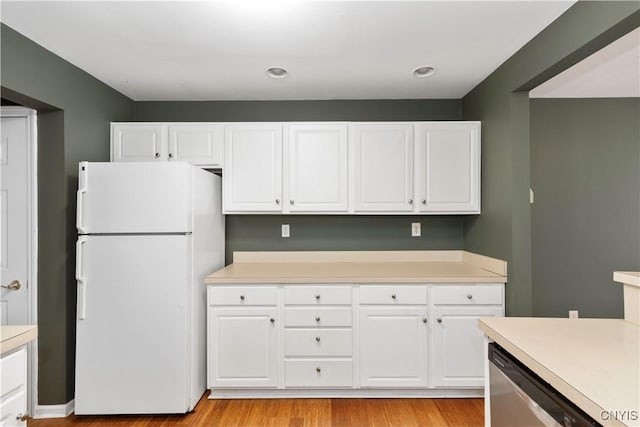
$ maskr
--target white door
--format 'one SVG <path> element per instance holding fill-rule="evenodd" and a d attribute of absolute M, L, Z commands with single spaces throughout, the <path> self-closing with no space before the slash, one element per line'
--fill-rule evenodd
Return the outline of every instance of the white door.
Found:
<path fill-rule="evenodd" d="M 288 161 L 285 188 L 289 189 L 285 202 L 286 209 L 292 212 L 301 211 L 317 211 L 346 212 L 348 205 L 348 176 L 347 125 L 343 124 L 289 124 L 287 128 L 287 138 L 285 146 L 285 157 Z"/>
<path fill-rule="evenodd" d="M 484 383 L 484 361 L 483 334 L 478 326 L 478 319 L 482 317 L 497 317 L 502 316 L 502 307 L 481 307 L 470 307 L 450 308 L 452 307 L 434 309 L 433 316 L 435 320 L 433 327 L 434 346 L 433 351 L 434 385 L 445 387 L 482 387 Z"/>
<path fill-rule="evenodd" d="M 77 198 L 77 228 L 80 233 L 175 233 L 192 231 L 192 220 L 191 203 L 193 166 L 185 163 L 164 162 L 160 163 L 125 163 L 81 162 L 79 166 L 79 180 Z"/>
<path fill-rule="evenodd" d="M 391 387 L 404 388 L 423 387 L 427 385 L 427 341 L 428 329 L 426 308 L 418 307 L 388 307 L 366 308 L 360 307 L 359 312 L 360 339 L 359 337 L 360 383 L 361 387 Z"/>
<path fill-rule="evenodd" d="M 419 185 L 419 211 L 424 212 L 451 213 L 480 213 L 480 123 L 452 122 L 450 123 L 426 123 L 417 125 L 418 147 L 417 173 Z"/>
<path fill-rule="evenodd" d="M 413 165 L 414 161 L 413 124 L 353 124 L 352 128 L 353 160 L 352 158 L 354 185 L 354 211 L 359 212 L 381 212 L 388 211 L 403 212 L 412 211 L 414 207 Z"/>
<path fill-rule="evenodd" d="M 150 123 L 124 123 L 120 124 L 114 123 L 111 126 L 111 161 L 116 162 L 123 162 L 162 161 L 167 160 L 167 130 L 166 125 Z"/>
<path fill-rule="evenodd" d="M 210 387 L 254 388 L 269 387 L 276 387 L 278 375 L 278 350 L 276 320 L 277 309 L 273 307 L 259 307 L 225 308 L 214 307 L 209 309 L 208 332 L 211 338 L 211 345 L 208 352 L 209 379 L 208 383 Z"/>
<path fill-rule="evenodd" d="M 14 324 L 31 324 L 28 287 L 29 279 L 29 260 L 32 249 L 30 231 L 31 201 L 32 193 L 31 184 L 32 167 L 30 159 L 32 133 L 35 114 L 26 109 L 3 108 L 0 129 L 0 164 L 1 168 L 0 193 L 0 235 L 1 239 L 0 254 L 0 280 L 2 287 L 0 291 L 0 321 L 1 325 Z"/>
<path fill-rule="evenodd" d="M 188 285 L 190 281 L 191 249 L 191 235 L 125 235 L 119 236 L 80 236 L 76 250 L 77 304 L 75 410 L 76 414 L 185 413 L 189 406 L 189 363 L 188 350 L 189 314 Z"/>
<path fill-rule="evenodd" d="M 173 125 L 169 126 L 169 141 L 168 160 L 187 161 L 195 165 L 216 168 L 221 167 L 223 158 L 223 125 L 215 124 L 190 124 L 186 125 Z"/>
<path fill-rule="evenodd" d="M 278 124 L 260 123 L 262 124 L 238 124 L 225 126 L 225 175 L 223 181 L 223 188 L 224 212 L 278 212 L 282 210 L 282 125 Z"/>

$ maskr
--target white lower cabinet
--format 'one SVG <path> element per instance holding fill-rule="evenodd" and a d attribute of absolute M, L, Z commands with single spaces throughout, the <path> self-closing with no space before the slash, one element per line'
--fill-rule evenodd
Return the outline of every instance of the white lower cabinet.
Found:
<path fill-rule="evenodd" d="M 359 307 L 359 351 L 360 385 L 364 387 L 425 387 L 427 383 L 427 312 L 426 307 Z"/>
<path fill-rule="evenodd" d="M 286 396 L 332 396 L 330 389 L 336 389 L 338 395 L 348 389 L 363 396 L 379 396 L 383 389 L 385 395 L 394 396 L 393 389 L 419 391 L 429 396 L 478 395 L 483 385 L 483 358 L 482 335 L 477 325 L 479 317 L 500 316 L 504 315 L 504 284 L 456 284 L 436 285 L 414 284 L 320 285 L 210 285 L 208 291 L 208 385 L 216 395 L 216 389 L 237 391 L 237 396 L 270 396 L 272 392 L 259 393 L 259 389 L 292 389 Z"/>
<path fill-rule="evenodd" d="M 208 384 L 210 388 L 222 387 L 227 388 L 254 388 L 277 387 L 278 383 L 279 362 L 278 357 L 279 352 L 277 312 L 277 307 L 214 307 L 209 307 L 208 320 Z"/>
<path fill-rule="evenodd" d="M 1 377 L 0 386 L 0 426 L 26 426 L 26 422 L 23 418 L 27 410 L 27 349 L 24 347 L 0 358 L 0 373 Z"/>

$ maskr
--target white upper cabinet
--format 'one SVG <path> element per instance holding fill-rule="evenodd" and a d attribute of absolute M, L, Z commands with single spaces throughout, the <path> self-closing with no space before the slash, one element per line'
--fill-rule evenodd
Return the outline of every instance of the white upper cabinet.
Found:
<path fill-rule="evenodd" d="M 217 124 L 187 124 L 183 125 L 175 125 L 169 126 L 169 139 L 168 160 L 188 161 L 196 165 L 210 167 L 221 167 L 223 158 L 223 125 Z"/>
<path fill-rule="evenodd" d="M 414 210 L 413 164 L 414 160 L 413 125 L 404 123 L 396 124 L 358 123 L 351 126 L 353 194 L 354 212 L 410 212 Z"/>
<path fill-rule="evenodd" d="M 223 125 L 212 123 L 188 123 L 182 124 L 160 123 L 111 123 L 111 161 L 116 162 L 131 161 L 136 162 L 159 161 L 186 161 L 198 166 L 209 168 L 221 168 L 223 156 Z"/>
<path fill-rule="evenodd" d="M 113 123 L 111 126 L 111 160 L 114 162 L 123 162 L 127 161 L 132 162 L 161 161 L 166 160 L 167 154 L 167 126 L 163 124 L 153 123 Z"/>
<path fill-rule="evenodd" d="M 480 213 L 480 122 L 433 122 L 431 123 L 421 123 L 417 125 L 417 174 L 419 200 L 417 200 L 420 212 L 429 213 Z"/>
<path fill-rule="evenodd" d="M 348 206 L 348 171 L 347 124 L 342 124 L 320 123 L 322 124 L 289 124 L 285 126 L 285 211 L 298 212 L 347 212 Z"/>
<path fill-rule="evenodd" d="M 237 124 L 225 126 L 225 165 L 223 183 L 224 213 L 241 212 L 280 212 L 282 204 L 282 125 L 278 123 L 261 123 L 259 124 Z"/>

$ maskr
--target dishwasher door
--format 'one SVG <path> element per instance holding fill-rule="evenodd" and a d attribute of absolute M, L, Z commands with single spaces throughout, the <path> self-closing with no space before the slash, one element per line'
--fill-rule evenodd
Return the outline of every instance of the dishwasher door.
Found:
<path fill-rule="evenodd" d="M 494 343 L 490 343 L 489 348 L 490 412 L 492 427 L 535 427 L 542 426 L 546 427 L 557 426 L 563 427 L 592 426 L 598 426 L 599 424 L 511 355 Z"/>

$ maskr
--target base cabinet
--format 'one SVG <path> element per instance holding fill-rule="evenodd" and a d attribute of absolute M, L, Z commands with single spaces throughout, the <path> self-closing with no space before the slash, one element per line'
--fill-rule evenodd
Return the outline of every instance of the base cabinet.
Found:
<path fill-rule="evenodd" d="M 213 396 L 224 395 L 240 397 L 274 397 L 391 396 L 406 393 L 435 397 L 450 396 L 481 396 L 484 378 L 482 334 L 477 326 L 480 317 L 502 316 L 504 312 L 504 284 L 490 284 L 449 284 L 445 285 L 415 284 L 317 285 L 210 285 L 208 289 L 208 384 Z"/>
<path fill-rule="evenodd" d="M 26 426 L 27 422 L 23 418 L 27 410 L 27 349 L 23 347 L 15 351 L 0 358 L 0 374 L 1 378 L 0 385 L 0 426 Z"/>

